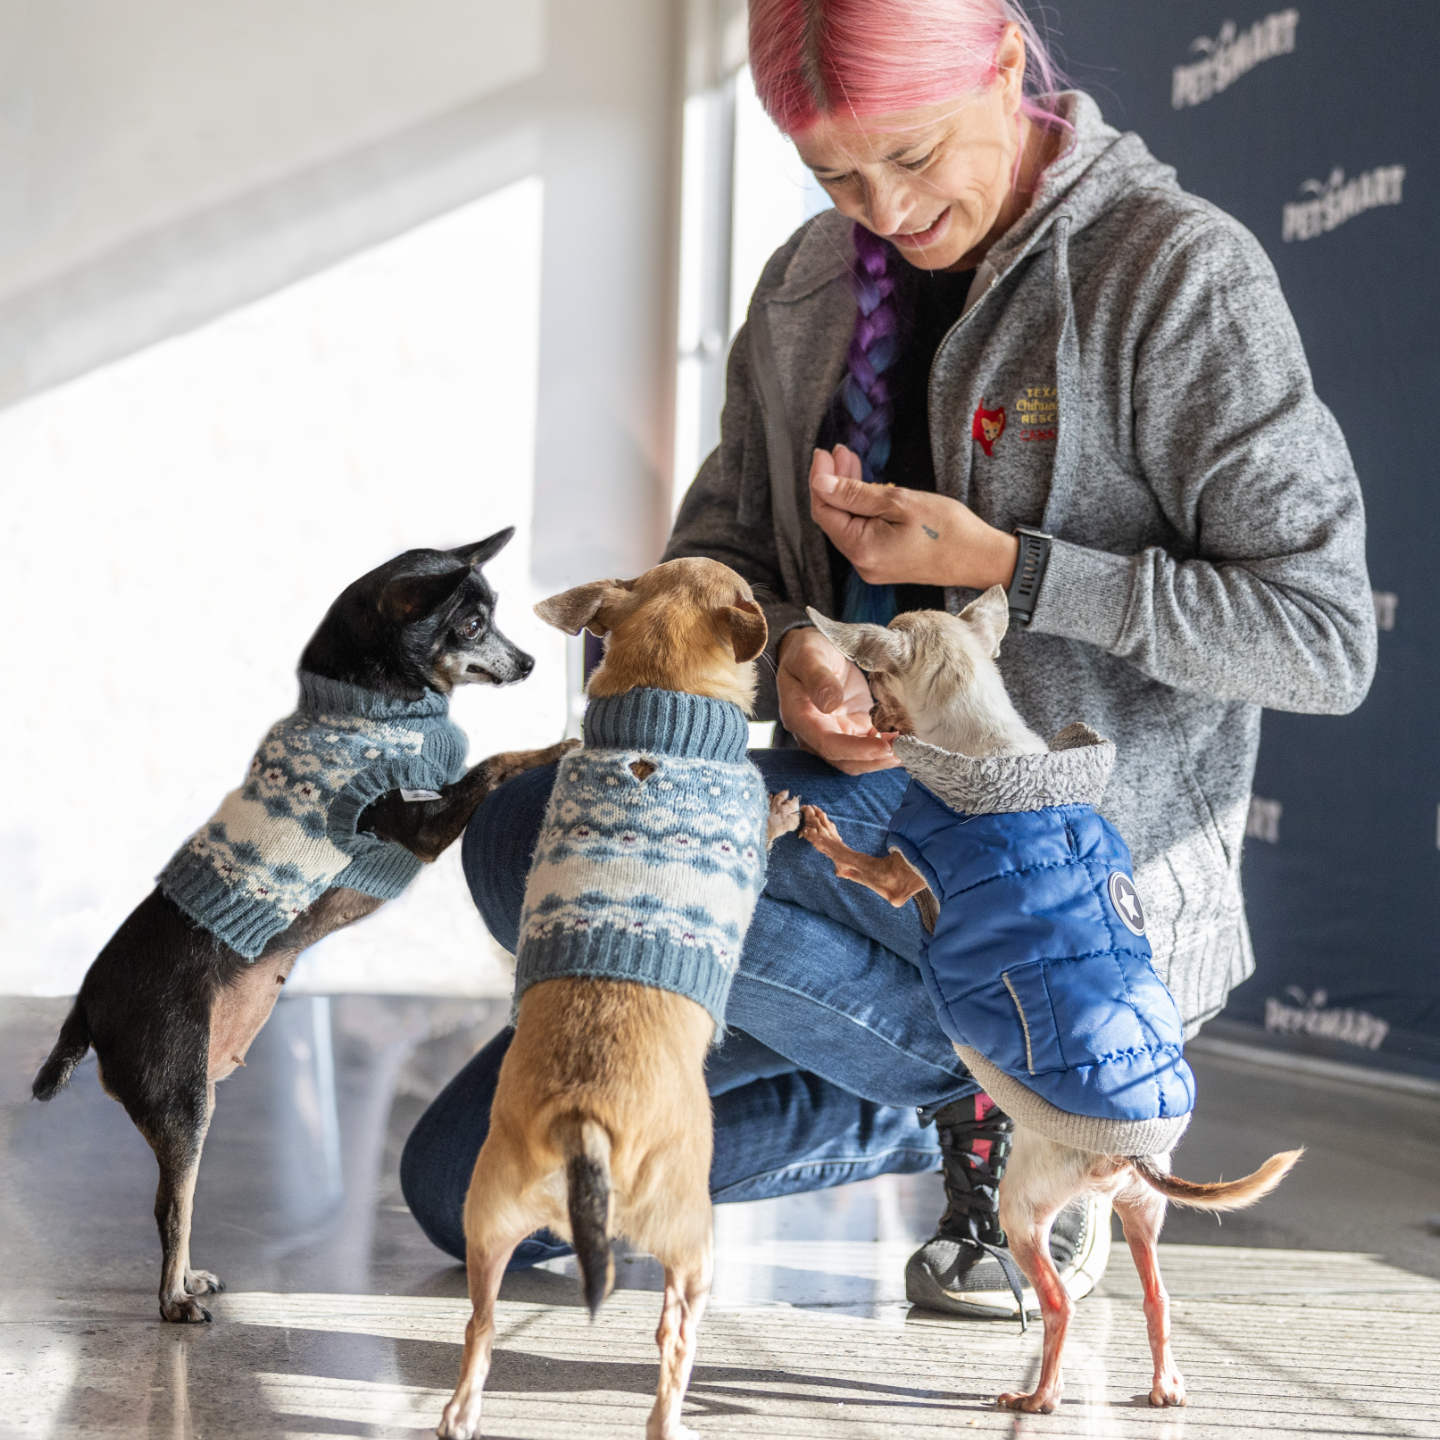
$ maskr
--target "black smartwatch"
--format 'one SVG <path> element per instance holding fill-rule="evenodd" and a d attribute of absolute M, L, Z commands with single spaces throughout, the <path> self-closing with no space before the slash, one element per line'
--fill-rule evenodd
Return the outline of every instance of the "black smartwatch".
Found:
<path fill-rule="evenodd" d="M 1053 537 L 1034 528 L 1019 526 L 1014 532 L 1020 542 L 1014 574 L 1007 593 L 1009 609 L 1012 619 L 1028 625 L 1032 617 L 1051 553 Z"/>

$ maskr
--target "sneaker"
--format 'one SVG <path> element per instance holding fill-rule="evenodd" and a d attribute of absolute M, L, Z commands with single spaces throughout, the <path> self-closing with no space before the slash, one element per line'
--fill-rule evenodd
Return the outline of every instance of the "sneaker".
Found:
<path fill-rule="evenodd" d="M 910 1257 L 905 1273 L 907 1298 L 913 1305 L 945 1313 L 977 1318 L 1013 1318 L 1040 1313 L 1038 1301 L 1011 1258 L 998 1219 L 998 1186 L 1012 1142 L 1013 1121 L 982 1093 L 948 1105 L 936 1113 L 947 1203 L 935 1236 Z M 1051 1229 L 1050 1250 L 1061 1279 L 1074 1300 L 1089 1294 L 1104 1272 L 1110 1252 L 1110 1204 L 1097 1196 L 1082 1196 L 1065 1206 Z"/>

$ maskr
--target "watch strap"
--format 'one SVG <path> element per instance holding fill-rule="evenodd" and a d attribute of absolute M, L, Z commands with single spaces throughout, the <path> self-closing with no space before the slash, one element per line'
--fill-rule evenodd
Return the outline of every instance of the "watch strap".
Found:
<path fill-rule="evenodd" d="M 1007 592 L 1007 598 L 1011 617 L 1028 625 L 1032 618 L 1051 553 L 1053 537 L 1035 528 L 1020 526 L 1013 531 L 1020 543 L 1013 577 Z"/>

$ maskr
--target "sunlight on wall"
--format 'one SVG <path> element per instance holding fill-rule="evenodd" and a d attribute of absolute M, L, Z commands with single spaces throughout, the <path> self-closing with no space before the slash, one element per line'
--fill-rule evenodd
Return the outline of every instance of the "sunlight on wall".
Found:
<path fill-rule="evenodd" d="M 799 157 L 791 141 L 779 131 L 765 113 L 756 94 L 748 65 L 736 75 L 733 220 L 731 255 L 731 336 L 743 322 L 755 285 L 772 254 L 808 219 L 831 206 L 831 200 Z"/>
<path fill-rule="evenodd" d="M 332 599 L 358 575 L 407 547 L 452 547 L 516 524 L 518 537 L 486 570 L 501 595 L 500 626 L 538 661 L 533 677 L 517 689 L 460 691 L 453 706 L 476 759 L 500 749 L 547 744 L 565 733 L 565 642 L 531 614 L 530 546 L 540 285 L 541 181 L 529 178 L 308 281 L 0 414 L 0 479 L 5 547 L 0 599 L 9 618 L 0 645 L 11 700 L 0 723 L 11 765 L 0 835 L 0 993 L 71 994 L 91 960 L 176 848 L 241 779 L 262 732 L 293 707 L 297 657 Z M 298 988 L 476 994 L 510 989 L 461 879 L 458 844 L 401 899 L 309 952 L 293 979 Z"/>

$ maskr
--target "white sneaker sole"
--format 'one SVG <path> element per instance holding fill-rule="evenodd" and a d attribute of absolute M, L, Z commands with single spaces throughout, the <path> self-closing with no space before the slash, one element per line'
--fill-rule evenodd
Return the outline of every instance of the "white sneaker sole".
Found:
<path fill-rule="evenodd" d="M 1081 1246 L 1073 1258 L 1070 1266 L 1062 1275 L 1062 1282 L 1072 1299 L 1078 1301 L 1089 1295 L 1105 1272 L 1112 1247 L 1109 1200 L 1092 1194 L 1086 1198 L 1088 1212 Z M 1017 1319 L 1018 1311 L 1013 1293 L 1006 1291 L 966 1292 L 962 1301 L 946 1293 L 945 1313 L 984 1319 Z M 1038 1317 L 1042 1311 L 1033 1288 L 1026 1287 L 1021 1294 L 1027 1317 Z"/>

